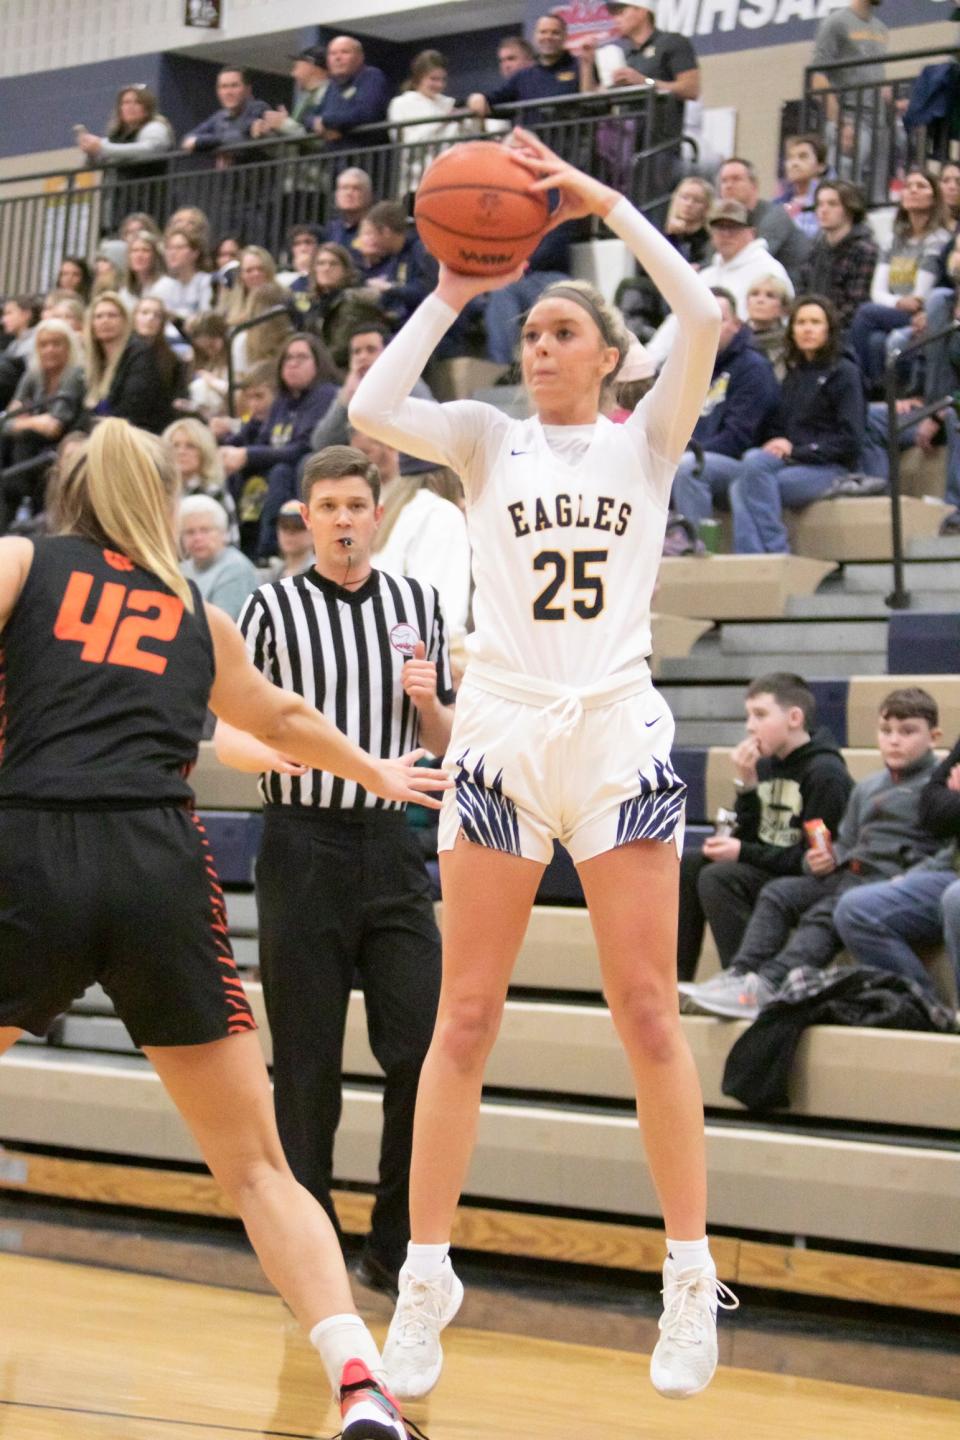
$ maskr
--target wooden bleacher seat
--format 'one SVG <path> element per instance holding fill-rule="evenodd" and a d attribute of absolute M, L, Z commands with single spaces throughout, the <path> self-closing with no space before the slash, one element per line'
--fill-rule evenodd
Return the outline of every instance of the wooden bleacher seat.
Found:
<path fill-rule="evenodd" d="M 878 709 L 885 696 L 895 688 L 918 686 L 928 691 L 937 702 L 945 745 L 951 748 L 960 732 L 960 674 L 924 674 L 911 672 L 881 676 L 855 676 L 850 678 L 847 702 L 847 740 L 850 746 L 869 746 L 875 743 Z M 953 660 L 956 667 L 958 657 L 954 655 Z"/>
<path fill-rule="evenodd" d="M 799 511 L 787 512 L 787 526 L 794 554 L 836 561 L 876 561 L 892 559 L 890 498 L 879 496 L 860 498 L 841 498 L 817 501 Z M 943 520 L 951 509 L 941 501 L 906 495 L 900 501 L 905 548 L 911 541 L 937 535 Z"/>
<path fill-rule="evenodd" d="M 785 616 L 787 600 L 793 595 L 810 595 L 837 566 L 825 560 L 801 555 L 720 555 L 665 558 L 661 564 L 655 598 L 656 610 L 672 615 L 719 620 L 775 619 Z"/>
<path fill-rule="evenodd" d="M 695 643 L 712 628 L 712 621 L 654 612 L 652 616 L 652 646 L 651 669 L 654 679 L 659 675 L 663 660 L 670 658 L 681 658 L 689 655 Z"/>

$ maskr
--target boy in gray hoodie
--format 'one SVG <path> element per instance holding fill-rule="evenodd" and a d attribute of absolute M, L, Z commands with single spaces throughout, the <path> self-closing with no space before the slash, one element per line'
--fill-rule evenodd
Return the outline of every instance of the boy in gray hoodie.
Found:
<path fill-rule="evenodd" d="M 879 709 L 878 746 L 885 767 L 857 784 L 851 793 L 834 846 L 810 847 L 803 858 L 803 876 L 772 880 L 761 890 L 738 952 L 727 970 L 700 985 L 680 984 L 686 1009 L 729 1018 L 754 1018 L 775 996 L 790 970 L 797 966 L 827 966 L 844 945 L 834 925 L 834 911 L 840 896 L 855 886 L 887 880 L 932 855 L 940 842 L 920 825 L 919 812 L 920 793 L 937 766 L 934 747 L 940 737 L 937 703 L 924 689 L 912 687 L 891 691 Z"/>

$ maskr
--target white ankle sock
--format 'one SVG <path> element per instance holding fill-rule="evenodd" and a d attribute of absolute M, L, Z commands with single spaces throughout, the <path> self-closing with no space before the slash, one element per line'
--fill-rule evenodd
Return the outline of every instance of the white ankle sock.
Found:
<path fill-rule="evenodd" d="M 314 1325 L 309 1334 L 310 1342 L 319 1353 L 324 1365 L 333 1394 L 338 1399 L 343 1369 L 348 1360 L 356 1358 L 362 1359 L 378 1381 L 385 1384 L 385 1372 L 378 1348 L 366 1325 L 359 1315 L 347 1313 L 328 1317 Z"/>
<path fill-rule="evenodd" d="M 406 1265 L 410 1273 L 414 1274 L 419 1280 L 434 1281 L 440 1278 L 443 1268 L 443 1263 L 449 1253 L 450 1243 L 440 1244 L 420 1245 L 408 1242 Z"/>
<path fill-rule="evenodd" d="M 666 1245 L 668 1255 L 681 1270 L 693 1268 L 715 1268 L 710 1252 L 708 1238 L 694 1241 L 677 1241 L 667 1238 Z"/>

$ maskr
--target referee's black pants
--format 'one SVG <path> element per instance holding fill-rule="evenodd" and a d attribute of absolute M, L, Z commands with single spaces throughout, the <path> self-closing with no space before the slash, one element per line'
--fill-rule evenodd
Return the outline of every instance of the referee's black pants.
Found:
<path fill-rule="evenodd" d="M 324 1207 L 340 1234 L 331 1198 L 334 1140 L 340 1118 L 343 1045 L 350 990 L 358 975 L 365 998 L 368 1036 L 372 1050 L 385 1075 L 379 1181 L 367 1247 L 371 1255 L 394 1273 L 404 1261 L 409 1234 L 408 1188 L 414 1111 L 419 1075 L 435 1023 L 440 983 L 440 942 L 421 851 L 403 813 L 392 810 L 313 810 L 268 805 L 256 871 L 262 981 L 272 1037 L 275 1106 L 281 1140 L 294 1174 Z"/>

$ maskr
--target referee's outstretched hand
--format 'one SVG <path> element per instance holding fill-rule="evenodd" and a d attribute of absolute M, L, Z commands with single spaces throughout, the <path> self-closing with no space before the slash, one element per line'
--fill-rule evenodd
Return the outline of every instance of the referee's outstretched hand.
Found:
<path fill-rule="evenodd" d="M 427 752 L 421 748 L 395 759 L 382 759 L 375 762 L 380 781 L 368 784 L 368 789 L 386 799 L 418 804 L 426 808 L 439 810 L 442 802 L 434 793 L 453 788 L 454 780 L 440 769 L 418 767 L 417 763 Z"/>

